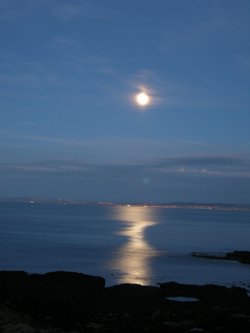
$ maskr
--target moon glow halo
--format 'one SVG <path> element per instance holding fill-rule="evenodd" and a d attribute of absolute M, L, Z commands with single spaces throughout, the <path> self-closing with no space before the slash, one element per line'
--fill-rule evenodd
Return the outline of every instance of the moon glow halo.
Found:
<path fill-rule="evenodd" d="M 150 97 L 147 93 L 143 92 L 138 93 L 135 97 L 135 100 L 138 105 L 141 106 L 147 106 L 150 102 Z"/>

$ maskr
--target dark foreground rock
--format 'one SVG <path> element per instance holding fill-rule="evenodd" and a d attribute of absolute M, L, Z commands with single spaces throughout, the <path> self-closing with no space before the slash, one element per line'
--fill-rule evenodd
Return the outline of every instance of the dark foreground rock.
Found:
<path fill-rule="evenodd" d="M 204 332 L 250 332 L 250 302 L 246 290 L 242 288 L 229 288 L 213 285 L 207 285 L 201 286 L 180 284 L 172 282 L 164 283 L 157 287 L 126 284 L 105 288 L 105 282 L 103 278 L 76 273 L 64 272 L 56 272 L 44 274 L 28 274 L 24 272 L 0 272 L 0 332 L 7 333 L 37 333 L 88 332 Z M 187 297 L 178 301 L 176 297 Z"/>

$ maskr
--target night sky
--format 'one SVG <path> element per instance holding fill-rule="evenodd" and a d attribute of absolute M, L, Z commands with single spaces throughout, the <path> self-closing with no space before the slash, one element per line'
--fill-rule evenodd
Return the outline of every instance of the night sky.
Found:
<path fill-rule="evenodd" d="M 0 0 L 0 197 L 16 197 L 20 196 L 113 201 L 149 201 L 158 202 L 183 201 L 237 203 L 250 203 L 250 0 L 24 0 Z M 142 91 L 150 101 L 145 107 L 137 104 L 135 96 Z"/>

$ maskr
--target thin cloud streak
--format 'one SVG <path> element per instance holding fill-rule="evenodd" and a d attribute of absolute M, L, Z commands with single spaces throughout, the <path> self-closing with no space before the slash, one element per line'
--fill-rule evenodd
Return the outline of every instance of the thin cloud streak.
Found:
<path fill-rule="evenodd" d="M 88 0 L 81 0 L 79 1 L 75 0 L 70 2 L 58 0 L 54 0 L 53 2 L 49 0 L 1 0 L 0 7 L 0 20 L 7 21 L 18 20 L 24 17 L 30 17 L 34 18 L 36 15 L 41 14 L 48 16 L 50 15 L 64 21 L 79 19 L 83 17 L 93 19 L 102 19 L 108 17 L 115 12 L 111 9 L 107 9 L 107 7 L 93 2 Z"/>
<path fill-rule="evenodd" d="M 42 1 L 40 0 L 32 1 L 34 0 L 1 0 L 0 7 L 0 20 L 5 21 L 10 21 L 19 19 L 33 14 L 40 5 L 42 5 Z"/>
<path fill-rule="evenodd" d="M 17 131 L 0 129 L 1 146 L 16 147 L 29 148 L 32 144 L 38 153 L 42 149 L 53 150 L 55 158 L 61 160 L 60 152 L 63 148 L 64 161 L 69 156 L 74 161 L 74 155 L 80 157 L 76 160 L 81 160 L 82 156 L 87 156 L 89 163 L 118 163 L 122 165 L 131 165 L 144 163 L 148 164 L 148 161 L 157 161 L 156 164 L 161 166 L 165 164 L 186 166 L 196 164 L 201 165 L 205 164 L 212 165 L 226 163 L 227 159 L 231 165 L 235 165 L 235 161 L 241 160 L 242 165 L 246 163 L 249 152 L 249 146 L 245 144 L 241 146 L 235 146 L 233 150 L 231 146 L 221 145 L 214 145 L 203 142 L 196 142 L 180 139 L 165 141 L 155 139 L 141 138 L 122 138 L 117 137 L 103 138 L 92 138 L 80 139 L 53 137 L 19 133 Z M 39 130 L 39 123 L 31 123 L 31 128 L 28 130 Z M 26 124 L 16 122 L 12 125 L 19 129 L 24 126 L 24 131 Z M 241 150 L 241 154 L 233 152 Z"/>
<path fill-rule="evenodd" d="M 172 174 L 184 176 L 185 175 L 216 177 L 221 177 L 250 178 L 250 159 L 243 156 L 223 156 L 216 155 L 212 156 L 190 156 L 166 158 L 164 160 L 152 161 L 146 163 L 124 164 L 114 163 L 110 164 L 106 163 L 100 164 L 95 164 L 87 162 L 77 162 L 57 161 L 43 162 L 39 163 L 3 164 L 0 165 L 0 170 L 7 172 L 50 173 L 64 173 L 88 175 L 99 177 L 108 177 L 112 179 L 112 177 L 118 176 L 124 179 L 133 175 L 141 175 L 153 177 L 160 177 L 167 174 Z"/>
<path fill-rule="evenodd" d="M 51 10 L 52 14 L 61 19 L 66 21 L 70 20 L 84 18 L 82 17 L 93 19 L 103 19 L 108 17 L 114 12 L 110 10 L 108 10 L 105 6 L 98 4 L 98 5 L 92 1 L 88 1 L 84 0 L 85 1 L 77 1 L 74 3 L 60 3 L 54 6 L 55 7 Z"/>

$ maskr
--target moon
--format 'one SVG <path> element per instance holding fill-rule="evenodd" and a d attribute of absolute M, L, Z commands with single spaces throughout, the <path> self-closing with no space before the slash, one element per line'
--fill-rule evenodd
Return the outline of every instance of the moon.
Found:
<path fill-rule="evenodd" d="M 138 93 L 135 97 L 136 103 L 141 106 L 147 106 L 150 102 L 150 97 L 147 93 L 143 92 Z"/>

